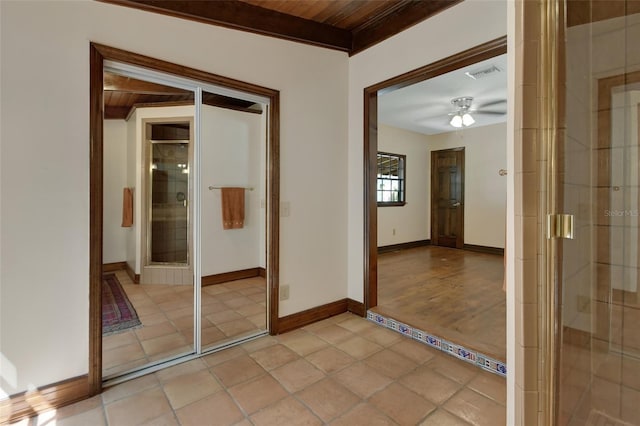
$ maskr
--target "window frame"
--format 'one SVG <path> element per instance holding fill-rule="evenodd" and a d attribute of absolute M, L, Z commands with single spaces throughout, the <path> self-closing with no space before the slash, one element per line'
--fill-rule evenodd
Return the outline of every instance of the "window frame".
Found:
<path fill-rule="evenodd" d="M 377 161 L 380 155 L 395 157 L 398 158 L 399 165 L 398 168 L 399 174 L 402 170 L 402 177 L 398 177 L 400 189 L 397 191 L 402 201 L 378 201 L 378 181 L 385 178 L 379 178 L 378 168 L 376 171 L 376 201 L 378 207 L 400 207 L 406 205 L 406 186 L 407 182 L 406 159 L 406 155 L 387 152 L 382 151 L 378 151 L 376 157 Z M 393 181 L 393 179 L 384 179 L 386 180 Z"/>

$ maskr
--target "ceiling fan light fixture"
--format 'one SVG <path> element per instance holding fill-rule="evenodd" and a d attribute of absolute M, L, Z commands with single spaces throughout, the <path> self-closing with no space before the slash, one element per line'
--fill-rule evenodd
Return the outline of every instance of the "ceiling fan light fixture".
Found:
<path fill-rule="evenodd" d="M 451 102 L 457 110 L 451 119 L 449 124 L 455 128 L 459 128 L 466 127 L 470 126 L 475 123 L 475 119 L 471 115 L 469 112 L 473 99 L 473 97 L 460 97 L 454 98 Z"/>
<path fill-rule="evenodd" d="M 461 118 L 462 124 L 466 127 L 471 125 L 475 123 L 475 121 L 473 117 L 467 112 L 468 113 L 464 113 Z"/>
<path fill-rule="evenodd" d="M 457 114 L 453 116 L 450 121 L 450 125 L 456 128 L 460 128 L 463 127 L 463 117 L 458 114 Z"/>

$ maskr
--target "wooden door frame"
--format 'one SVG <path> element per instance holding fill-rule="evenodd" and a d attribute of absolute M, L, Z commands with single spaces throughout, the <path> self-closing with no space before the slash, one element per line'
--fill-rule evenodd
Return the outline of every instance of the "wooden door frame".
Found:
<path fill-rule="evenodd" d="M 364 89 L 364 209 L 364 236 L 363 240 L 364 248 L 364 301 L 365 311 L 377 305 L 377 215 L 376 182 L 378 142 L 377 133 L 378 125 L 377 102 L 378 93 L 396 90 L 473 64 L 503 54 L 507 52 L 507 37 L 504 36 L 438 61 L 368 87 Z"/>
<path fill-rule="evenodd" d="M 464 180 L 465 176 L 465 148 L 463 147 L 431 151 L 431 177 L 430 188 L 431 210 L 431 215 L 430 219 L 431 225 L 431 242 L 437 244 L 438 239 L 437 235 L 434 236 L 433 230 L 437 228 L 437 209 L 434 188 L 436 174 L 435 169 L 435 159 L 438 153 L 447 152 L 461 152 L 461 169 L 460 171 L 462 179 L 461 186 L 461 193 L 460 208 L 462 212 L 461 214 L 459 227 L 460 231 L 460 235 L 456 239 L 456 248 L 462 249 L 464 246 L 464 214 L 465 184 Z"/>
<path fill-rule="evenodd" d="M 279 91 L 156 59 L 96 43 L 90 43 L 90 172 L 89 289 L 89 368 L 88 377 L 91 396 L 100 393 L 102 389 L 102 313 L 101 298 L 102 282 L 103 208 L 103 119 L 104 115 L 103 100 L 103 72 L 104 62 L 108 60 L 124 63 L 225 87 L 264 97 L 269 99 L 267 171 L 267 255 L 269 291 L 268 310 L 270 334 L 278 334 L 279 282 L 279 195 L 280 181 L 279 166 L 280 156 L 279 145 L 280 123 Z"/>

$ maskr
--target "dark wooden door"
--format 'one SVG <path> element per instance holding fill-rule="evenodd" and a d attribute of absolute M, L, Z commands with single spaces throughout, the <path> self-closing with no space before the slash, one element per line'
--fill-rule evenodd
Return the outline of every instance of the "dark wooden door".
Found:
<path fill-rule="evenodd" d="M 463 248 L 464 242 L 464 148 L 455 148 L 450 150 L 433 151 L 431 158 L 431 244 L 436 245 L 457 248 Z"/>

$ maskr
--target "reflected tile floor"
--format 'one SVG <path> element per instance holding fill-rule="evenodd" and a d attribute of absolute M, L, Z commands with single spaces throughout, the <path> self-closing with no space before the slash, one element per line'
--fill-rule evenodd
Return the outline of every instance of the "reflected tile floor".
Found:
<path fill-rule="evenodd" d="M 193 287 L 185 285 L 135 285 L 125 271 L 115 271 L 116 275 L 142 322 L 142 327 L 103 337 L 103 376 L 108 377 L 173 355 L 192 352 L 193 336 Z M 250 334 L 266 329 L 266 280 L 260 277 L 256 277 L 203 287 L 201 299 L 202 307 L 202 344 L 204 348 L 227 341 L 232 338 Z"/>
<path fill-rule="evenodd" d="M 475 425 L 500 426 L 506 423 L 505 380 L 357 316 L 345 313 L 282 335 L 264 337 L 106 389 L 101 395 L 18 423 L 23 426 L 52 425 L 216 425 L 372 425 Z"/>

